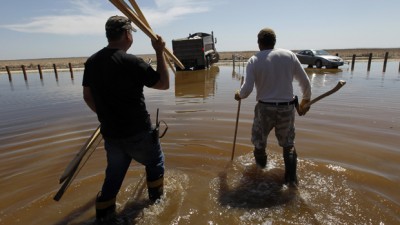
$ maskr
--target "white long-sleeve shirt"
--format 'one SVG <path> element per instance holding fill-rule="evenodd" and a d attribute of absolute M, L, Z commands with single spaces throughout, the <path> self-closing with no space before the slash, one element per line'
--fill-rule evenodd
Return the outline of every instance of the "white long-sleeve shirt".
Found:
<path fill-rule="evenodd" d="M 294 97 L 293 88 L 293 80 L 296 79 L 299 83 L 302 93 L 302 98 L 308 100 L 311 98 L 311 86 L 310 81 L 307 75 L 296 56 L 293 52 L 283 49 L 272 49 L 260 51 L 249 59 L 246 70 L 246 78 L 240 90 L 240 97 L 245 98 L 249 96 L 255 85 L 257 94 L 256 97 L 256 101 L 271 102 L 287 102 L 292 101 Z"/>

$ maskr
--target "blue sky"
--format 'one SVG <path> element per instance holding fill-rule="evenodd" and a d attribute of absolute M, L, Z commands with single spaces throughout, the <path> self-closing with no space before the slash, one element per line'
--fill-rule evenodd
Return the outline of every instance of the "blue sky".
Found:
<path fill-rule="evenodd" d="M 277 35 L 277 43 L 276 47 L 297 50 L 307 48 L 336 49 L 351 48 L 377 48 L 400 47 L 399 11 L 400 7 L 400 0 L 339 0 L 333 1 L 317 0 L 166 0 L 136 0 L 154 31 L 162 36 L 171 50 L 171 39 L 186 37 L 189 33 L 213 31 L 218 41 L 216 46 L 218 51 L 234 51 L 257 50 L 256 37 L 258 31 L 264 27 L 270 27 L 274 29 Z M 0 60 L 45 58 L 64 57 L 86 57 L 107 45 L 104 30 L 104 24 L 109 16 L 121 14 L 108 0 L 38 0 L 34 1 L 22 0 L 12 0 L 3 3 L 0 9 Z M 143 54 L 153 53 L 150 40 L 140 29 L 134 36 L 134 42 L 128 53 Z"/>

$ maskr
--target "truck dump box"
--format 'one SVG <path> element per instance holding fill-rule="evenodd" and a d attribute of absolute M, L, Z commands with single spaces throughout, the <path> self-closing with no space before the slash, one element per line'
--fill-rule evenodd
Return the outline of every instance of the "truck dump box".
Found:
<path fill-rule="evenodd" d="M 211 65 L 219 61 L 219 55 L 215 47 L 216 42 L 213 35 L 213 32 L 210 34 L 198 32 L 194 34 L 189 34 L 189 36 L 185 38 L 176 39 L 172 40 L 172 45 L 174 54 L 182 63 L 185 67 L 185 70 L 195 70 L 208 68 Z M 179 67 L 175 66 L 177 70 L 181 70 Z"/>

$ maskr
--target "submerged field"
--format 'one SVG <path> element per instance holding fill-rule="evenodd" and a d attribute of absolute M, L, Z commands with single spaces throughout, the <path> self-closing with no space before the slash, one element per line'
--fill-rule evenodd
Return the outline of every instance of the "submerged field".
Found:
<path fill-rule="evenodd" d="M 160 119 L 168 124 L 168 131 L 161 141 L 166 158 L 165 195 L 159 205 L 148 205 L 144 171 L 144 167 L 136 162 L 132 163 L 117 199 L 119 216 L 132 224 L 160 225 L 179 224 L 340 224 L 400 224 L 400 179 L 399 175 L 400 101 L 400 74 L 397 61 L 389 61 L 386 73 L 381 72 L 382 62 L 373 61 L 370 72 L 366 71 L 367 61 L 356 62 L 353 72 L 346 63 L 341 69 L 305 69 L 312 83 L 313 98 L 329 90 L 342 79 L 348 83 L 336 93 L 314 104 L 305 116 L 296 116 L 296 147 L 298 154 L 298 172 L 300 183 L 298 191 L 291 191 L 282 185 L 284 171 L 282 152 L 272 132 L 268 138 L 268 163 L 266 169 L 261 170 L 254 166 L 253 147 L 250 140 L 255 100 L 255 92 L 242 102 L 237 132 L 236 149 L 232 162 L 231 158 L 238 102 L 232 97 L 240 84 L 240 77 L 244 75 L 243 67 L 228 65 L 213 65 L 210 69 L 194 71 L 179 71 L 170 78 L 170 88 L 167 92 L 145 88 L 146 105 L 154 123 L 157 109 L 160 109 Z M 98 147 L 59 202 L 54 201 L 53 197 L 60 187 L 59 178 L 67 165 L 98 125 L 97 117 L 85 104 L 82 98 L 82 70 L 77 70 L 73 81 L 68 71 L 60 71 L 59 79 L 55 79 L 53 71 L 45 72 L 41 81 L 37 71 L 29 71 L 29 80 L 25 80 L 21 72 L 14 73 L 11 83 L 3 73 L 0 77 L 0 144 L 0 224 L 27 225 L 95 224 L 94 200 L 104 178 L 105 154 L 102 142 Z M 298 85 L 294 83 L 295 93 L 299 94 Z"/>

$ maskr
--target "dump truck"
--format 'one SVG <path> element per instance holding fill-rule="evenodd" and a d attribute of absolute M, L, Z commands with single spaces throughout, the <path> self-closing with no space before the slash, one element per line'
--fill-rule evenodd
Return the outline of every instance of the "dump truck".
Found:
<path fill-rule="evenodd" d="M 216 37 L 215 39 L 212 31 L 211 34 L 199 32 L 193 34 L 189 34 L 189 36 L 185 38 L 181 38 L 172 40 L 172 44 L 174 55 L 181 61 L 185 68 L 185 70 L 195 70 L 204 69 L 210 67 L 214 63 L 219 62 L 219 55 L 215 47 L 216 42 L 217 44 Z M 175 66 L 177 70 L 182 70 L 176 64 Z"/>

